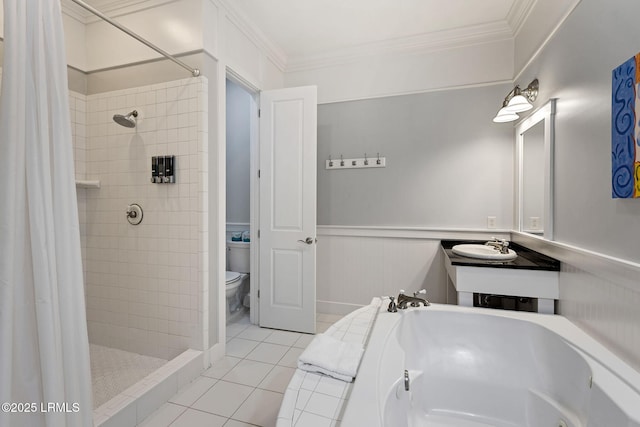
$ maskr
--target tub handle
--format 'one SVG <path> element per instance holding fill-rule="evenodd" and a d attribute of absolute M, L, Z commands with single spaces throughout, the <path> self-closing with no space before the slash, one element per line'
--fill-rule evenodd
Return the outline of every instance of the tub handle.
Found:
<path fill-rule="evenodd" d="M 410 380 L 408 370 L 404 370 L 404 385 L 405 391 L 409 391 L 410 389 Z"/>
<path fill-rule="evenodd" d="M 391 296 L 389 297 L 390 301 L 387 311 L 390 312 L 397 312 L 397 305 L 393 296 Z"/>

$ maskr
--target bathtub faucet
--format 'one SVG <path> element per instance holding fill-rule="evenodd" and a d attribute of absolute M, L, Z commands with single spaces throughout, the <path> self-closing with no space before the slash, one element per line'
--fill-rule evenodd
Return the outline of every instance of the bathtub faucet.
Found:
<path fill-rule="evenodd" d="M 498 239 L 494 237 L 491 237 L 491 240 L 487 241 L 485 245 L 494 247 L 496 250 L 500 251 L 500 253 L 504 254 L 508 254 L 509 252 L 508 248 L 509 244 L 509 242 L 505 239 Z"/>
<path fill-rule="evenodd" d="M 398 296 L 397 301 L 397 308 L 402 309 L 406 309 L 409 302 L 412 307 L 419 307 L 421 302 L 425 307 L 430 305 L 429 301 L 424 298 L 418 297 L 418 295 L 427 294 L 425 289 L 415 292 L 413 297 L 406 295 L 404 290 L 401 290 Z"/>

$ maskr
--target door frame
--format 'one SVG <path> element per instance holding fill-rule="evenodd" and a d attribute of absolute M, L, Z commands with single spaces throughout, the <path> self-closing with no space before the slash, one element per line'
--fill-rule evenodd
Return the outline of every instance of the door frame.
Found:
<path fill-rule="evenodd" d="M 250 111 L 250 171 L 251 175 L 250 184 L 250 219 L 249 226 L 251 231 L 250 260 L 250 322 L 253 324 L 259 324 L 259 301 L 258 297 L 259 285 L 259 240 L 257 234 L 260 217 L 259 213 L 260 207 L 259 180 L 259 159 L 260 152 L 259 129 L 259 112 L 260 90 L 254 86 L 231 68 L 226 66 L 226 78 L 244 89 L 251 96 Z M 224 319 L 224 324 L 226 324 L 226 309 L 219 317 Z M 221 288 L 224 289 L 225 283 L 221 283 Z M 226 184 L 224 189 L 226 201 Z M 226 119 L 226 106 L 225 108 L 225 121 Z M 226 231 L 226 218 L 225 220 L 225 233 Z"/>

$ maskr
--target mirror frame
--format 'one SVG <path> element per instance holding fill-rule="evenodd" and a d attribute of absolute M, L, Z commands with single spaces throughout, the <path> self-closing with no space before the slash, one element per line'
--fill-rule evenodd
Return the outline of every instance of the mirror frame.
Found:
<path fill-rule="evenodd" d="M 516 175 L 517 179 L 516 188 L 516 195 L 515 218 L 517 222 L 517 231 L 529 235 L 536 236 L 524 231 L 523 204 L 523 152 L 524 136 L 525 132 L 537 124 L 544 121 L 544 205 L 543 209 L 544 215 L 543 234 L 543 238 L 547 240 L 553 240 L 553 208 L 554 154 L 555 130 L 554 125 L 556 110 L 556 99 L 550 99 L 546 104 L 527 117 L 516 126 Z"/>

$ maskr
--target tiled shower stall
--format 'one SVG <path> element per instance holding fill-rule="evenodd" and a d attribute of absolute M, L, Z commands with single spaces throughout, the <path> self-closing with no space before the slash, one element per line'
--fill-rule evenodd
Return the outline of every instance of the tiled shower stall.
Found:
<path fill-rule="evenodd" d="M 207 238 L 207 98 L 208 84 L 206 78 L 198 77 L 121 90 L 88 95 L 70 91 L 69 101 L 74 151 L 89 337 L 91 348 L 95 408 L 101 405 L 96 414 L 99 420 L 129 408 L 141 390 L 149 387 L 134 383 L 146 377 L 151 387 L 171 377 L 173 369 L 164 369 L 158 378 L 147 377 L 162 360 L 169 361 L 189 349 L 204 350 L 208 344 L 208 274 L 205 261 L 208 255 Z M 174 155 L 176 183 L 156 184 L 151 182 L 151 157 Z M 112 120 L 114 114 L 126 114 L 135 109 L 138 113 L 136 128 L 125 128 Z M 127 207 L 134 202 L 143 208 L 143 221 L 138 225 L 129 224 L 126 217 Z M 179 385 L 176 375 L 170 386 L 164 385 L 161 390 L 167 394 Z M 113 398 L 127 389 L 132 392 Z"/>
<path fill-rule="evenodd" d="M 165 359 L 171 359 L 188 348 L 203 350 L 206 310 L 205 265 L 203 261 L 207 254 L 206 205 L 205 184 L 207 180 L 206 138 L 207 82 L 202 77 L 91 95 L 75 99 L 76 165 L 78 175 L 84 174 L 83 179 L 100 182 L 100 188 L 80 189 L 80 208 L 83 212 L 82 237 L 84 241 L 87 313 L 90 342 Z M 161 155 L 176 155 L 176 184 L 151 184 L 151 157 Z M 125 128 L 112 121 L 113 114 L 126 114 L 133 110 L 138 110 L 137 127 Z M 143 208 L 143 221 L 138 225 L 131 225 L 126 218 L 127 207 L 134 202 Z M 86 114 L 84 130 L 81 117 L 83 106 Z"/>

